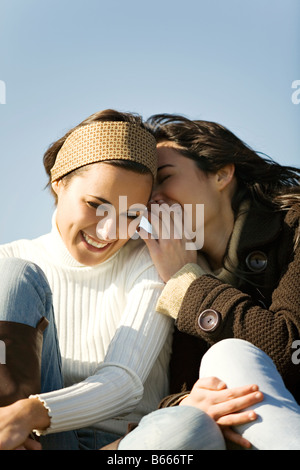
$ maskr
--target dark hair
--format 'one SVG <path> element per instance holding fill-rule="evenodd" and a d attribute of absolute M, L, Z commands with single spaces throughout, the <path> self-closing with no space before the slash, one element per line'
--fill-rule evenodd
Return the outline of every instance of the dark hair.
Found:
<path fill-rule="evenodd" d="M 260 205 L 276 207 L 286 209 L 296 202 L 300 203 L 300 169 L 288 166 L 283 166 L 275 162 L 265 155 L 261 156 L 242 141 L 224 126 L 214 122 L 198 120 L 193 121 L 183 116 L 168 114 L 157 114 L 148 119 L 147 124 L 154 134 L 157 142 L 168 141 L 173 143 L 181 154 L 195 161 L 198 167 L 205 172 L 213 173 L 230 163 L 234 164 L 237 183 L 237 188 L 232 200 L 232 208 L 236 214 L 241 201 L 248 198 Z"/>
<path fill-rule="evenodd" d="M 127 122 L 135 124 L 152 133 L 149 127 L 144 124 L 142 117 L 136 114 L 120 112 L 112 109 L 107 109 L 102 111 L 95 113 L 67 132 L 63 137 L 51 144 L 45 153 L 43 159 L 44 167 L 48 176 L 48 180 L 47 187 L 50 187 L 51 191 L 57 203 L 57 197 L 51 186 L 51 170 L 55 163 L 57 155 L 68 137 L 72 132 L 81 127 L 99 121 L 116 121 Z M 151 174 L 151 171 L 147 167 L 140 163 L 126 160 L 110 160 L 109 164 L 123 168 L 141 174 Z M 88 164 L 65 175 L 62 179 L 67 185 L 73 177 L 87 170 L 92 164 Z"/>

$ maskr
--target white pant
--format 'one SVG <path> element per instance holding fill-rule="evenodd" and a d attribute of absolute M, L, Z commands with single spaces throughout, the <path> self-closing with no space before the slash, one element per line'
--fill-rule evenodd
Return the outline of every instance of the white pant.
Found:
<path fill-rule="evenodd" d="M 217 377 L 225 382 L 228 388 L 251 384 L 257 384 L 264 395 L 263 401 L 251 407 L 258 415 L 257 420 L 245 425 L 236 427 L 236 430 L 252 443 L 254 449 L 265 450 L 300 450 L 300 408 L 286 388 L 272 360 L 262 351 L 246 341 L 237 339 L 226 339 L 212 346 L 204 356 L 201 363 L 200 372 L 200 377 Z M 139 426 L 121 441 L 120 450 L 140 449 L 161 450 L 171 449 L 176 450 L 220 450 L 225 449 L 225 444 L 218 426 L 209 416 L 193 407 L 173 407 L 156 411 L 142 419 Z"/>
<path fill-rule="evenodd" d="M 200 377 L 216 376 L 225 382 L 228 388 L 236 387 L 253 383 L 258 385 L 264 396 L 263 401 L 251 407 L 258 415 L 257 420 L 245 425 L 239 426 L 235 429 L 252 443 L 253 447 L 260 450 L 300 450 L 300 407 L 285 386 L 272 360 L 262 351 L 246 341 L 238 339 L 227 339 L 216 344 L 210 348 L 203 358 L 200 369 Z"/>

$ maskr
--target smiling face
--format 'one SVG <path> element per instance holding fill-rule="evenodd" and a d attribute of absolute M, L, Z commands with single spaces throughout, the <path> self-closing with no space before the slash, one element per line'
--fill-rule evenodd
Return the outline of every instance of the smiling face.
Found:
<path fill-rule="evenodd" d="M 210 173 L 206 174 L 196 166 L 195 161 L 184 156 L 176 149 L 164 144 L 158 144 L 158 164 L 157 183 L 152 194 L 152 199 L 157 201 L 161 200 L 170 205 L 179 204 L 183 209 L 185 205 L 192 205 L 193 209 L 193 231 L 196 231 L 196 221 L 195 212 L 197 204 L 204 204 L 205 218 L 205 225 L 208 225 L 210 219 L 217 214 L 219 207 L 219 192 L 216 184 L 216 174 Z"/>
<path fill-rule="evenodd" d="M 109 258 L 121 248 L 131 236 L 119 238 L 119 221 L 123 220 L 128 226 L 137 215 L 130 215 L 127 210 L 135 204 L 146 205 L 150 196 L 152 187 L 152 176 L 148 174 L 144 175 L 103 162 L 90 165 L 85 171 L 71 178 L 67 184 L 61 179 L 51 185 L 58 198 L 56 223 L 61 236 L 69 252 L 79 263 L 89 266 L 94 266 L 103 262 Z M 114 207 L 115 220 L 114 221 L 107 215 L 97 215 L 97 208 L 103 204 L 109 204 Z M 120 196 L 126 197 L 127 206 L 120 204 Z M 96 230 L 102 220 L 101 230 Z M 115 221 L 115 230 L 111 230 Z"/>
<path fill-rule="evenodd" d="M 182 154 L 169 142 L 163 142 L 158 145 L 158 165 L 157 182 L 152 194 L 152 200 L 157 202 L 163 201 L 169 205 L 179 204 L 183 210 L 185 205 L 189 205 L 192 209 L 188 222 L 189 232 L 198 235 L 200 239 L 204 228 L 204 240 L 203 251 L 207 252 L 213 258 L 218 246 L 223 257 L 226 244 L 233 227 L 233 213 L 231 205 L 232 196 L 235 186 L 233 165 L 226 165 L 215 173 L 206 173 L 197 167 L 196 162 Z M 204 218 L 197 218 L 197 207 L 200 204 L 204 206 Z"/>

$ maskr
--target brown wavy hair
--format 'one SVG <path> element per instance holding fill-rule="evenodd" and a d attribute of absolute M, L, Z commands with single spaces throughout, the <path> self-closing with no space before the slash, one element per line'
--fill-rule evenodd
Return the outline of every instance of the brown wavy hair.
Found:
<path fill-rule="evenodd" d="M 199 120 L 191 120 L 181 115 L 165 114 L 155 114 L 148 119 L 147 124 L 154 134 L 157 142 L 168 141 L 173 143 L 181 154 L 195 161 L 198 168 L 205 172 L 215 173 L 227 164 L 231 163 L 235 165 L 235 172 L 237 183 L 237 188 L 232 200 L 232 207 L 235 215 L 242 200 L 249 199 L 262 206 L 266 206 L 285 210 L 295 203 L 300 203 L 300 168 L 280 165 L 265 155 L 252 149 L 225 127 L 214 122 Z"/>
<path fill-rule="evenodd" d="M 71 129 L 62 137 L 50 145 L 44 155 L 43 160 L 45 170 L 48 176 L 48 182 L 46 187 L 49 187 L 57 203 L 57 196 L 51 186 L 51 170 L 55 163 L 57 155 L 67 138 L 72 132 L 81 127 L 99 121 L 116 121 L 127 122 L 138 125 L 152 133 L 151 129 L 145 125 L 141 116 L 137 114 L 121 112 L 111 109 L 106 109 L 93 114 Z M 109 163 L 115 166 L 117 166 L 142 174 L 151 174 L 151 171 L 145 166 L 137 162 L 125 160 L 110 160 Z M 70 173 L 62 178 L 65 184 L 68 184 L 73 177 L 86 170 L 89 165 L 86 165 Z"/>

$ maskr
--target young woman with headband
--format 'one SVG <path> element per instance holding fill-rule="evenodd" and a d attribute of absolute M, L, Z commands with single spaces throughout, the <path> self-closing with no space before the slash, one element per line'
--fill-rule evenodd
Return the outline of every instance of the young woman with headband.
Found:
<path fill-rule="evenodd" d="M 167 370 L 173 321 L 155 313 L 155 305 L 163 286 L 144 244 L 138 240 L 130 240 L 130 230 L 121 236 L 119 232 L 120 220 L 126 230 L 138 215 L 137 203 L 142 208 L 148 202 L 157 168 L 156 144 L 153 136 L 144 126 L 140 117 L 111 110 L 107 110 L 92 115 L 50 147 L 45 154 L 44 163 L 57 204 L 50 233 L 33 240 L 19 240 L 0 247 L 1 284 L 0 289 L 0 338 L 6 347 L 6 361 L 0 367 L 0 435 L 1 448 L 13 448 L 22 444 L 28 434 L 35 428 L 45 449 L 79 448 L 75 433 L 60 432 L 81 429 L 78 434 L 80 443 L 83 447 L 95 439 L 97 448 L 125 432 L 129 421 L 134 421 L 153 408 L 168 389 Z M 110 205 L 115 208 L 116 221 L 112 220 L 104 211 Z M 102 215 L 97 213 L 97 207 L 105 204 Z M 125 197 L 126 205 L 119 205 L 119 197 Z M 41 391 L 38 386 L 41 372 Z M 131 207 L 135 207 L 135 213 L 130 213 Z"/>

